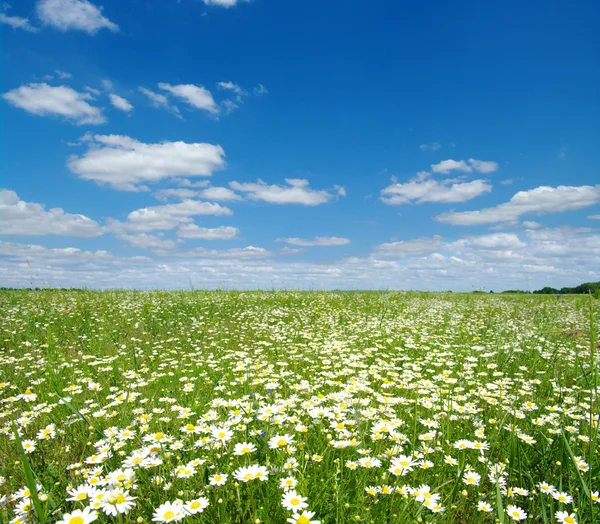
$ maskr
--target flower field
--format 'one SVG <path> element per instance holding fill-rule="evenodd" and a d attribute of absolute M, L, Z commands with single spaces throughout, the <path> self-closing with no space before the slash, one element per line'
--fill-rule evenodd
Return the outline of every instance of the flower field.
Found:
<path fill-rule="evenodd" d="M 0 293 L 0 519 L 4 522 L 86 524 L 91 522 L 318 523 L 508 522 L 600 523 L 600 494 L 598 341 L 593 330 L 600 321 L 599 302 L 583 297 L 367 292 L 180 292 L 4 291 Z"/>

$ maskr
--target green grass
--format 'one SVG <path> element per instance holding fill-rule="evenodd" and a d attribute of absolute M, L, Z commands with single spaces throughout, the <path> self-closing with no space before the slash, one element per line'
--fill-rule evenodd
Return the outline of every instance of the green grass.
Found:
<path fill-rule="evenodd" d="M 132 292 L 0 291 L 0 335 L 0 517 L 3 522 L 60 521 L 64 515 L 94 505 L 98 522 L 149 522 L 164 502 L 206 500 L 208 507 L 192 515 L 181 509 L 182 520 L 210 523 L 283 523 L 294 514 L 283 506 L 281 480 L 293 476 L 297 492 L 322 524 L 354 522 L 387 523 L 438 522 L 452 523 L 513 522 L 508 508 L 515 506 L 529 515 L 527 521 L 553 523 L 566 511 L 582 523 L 600 522 L 600 478 L 597 349 L 598 302 L 582 296 L 479 295 L 378 292 Z M 127 489 L 136 506 L 113 517 L 105 512 L 100 501 L 102 492 Z M 232 475 L 241 468 L 253 464 L 267 467 L 268 480 L 237 481 Z M 393 459 L 407 455 L 415 464 L 404 476 L 391 473 Z M 94 500 L 69 501 L 69 491 L 86 486 L 97 490 Z M 544 482 L 573 500 L 565 504 L 539 489 Z M 268 445 L 273 436 L 293 436 L 293 443 L 274 450 Z M 233 453 L 235 443 L 254 443 L 255 452 L 239 456 Z M 466 485 L 462 477 L 471 470 L 481 477 L 478 485 Z M 212 486 L 208 480 L 218 472 L 229 476 L 223 486 Z M 232 437 L 218 441 L 215 429 L 229 430 Z M 194 472 L 187 478 L 176 477 L 181 465 Z M 478 511 L 478 502 L 490 504 L 491 512 Z M 419 498 L 418 488 L 428 485 L 430 493 Z M 143 463 L 126 467 L 139 454 Z M 38 438 L 52 424 L 49 438 Z"/>

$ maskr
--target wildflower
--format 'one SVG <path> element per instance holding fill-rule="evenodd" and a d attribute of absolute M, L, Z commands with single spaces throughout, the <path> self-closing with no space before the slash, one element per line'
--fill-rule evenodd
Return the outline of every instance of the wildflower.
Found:
<path fill-rule="evenodd" d="M 293 436 L 286 434 L 284 435 L 277 435 L 273 437 L 269 440 L 269 449 L 276 449 L 284 447 L 291 445 L 294 441 Z"/>
<path fill-rule="evenodd" d="M 542 482 L 538 484 L 538 486 L 541 492 L 548 495 L 552 495 L 556 490 L 554 486 L 550 485 L 545 482 Z"/>
<path fill-rule="evenodd" d="M 279 487 L 286 490 L 294 488 L 297 484 L 297 480 L 295 478 L 291 477 L 287 477 L 280 480 Z"/>
<path fill-rule="evenodd" d="M 407 473 L 413 470 L 414 467 L 418 465 L 418 462 L 412 460 L 412 458 L 404 455 L 402 455 L 392 460 L 389 470 L 392 474 L 396 476 L 400 475 L 403 476 Z"/>
<path fill-rule="evenodd" d="M 552 495 L 555 500 L 564 504 L 568 504 L 572 503 L 573 499 L 573 497 L 564 492 L 554 492 Z"/>
<path fill-rule="evenodd" d="M 420 487 L 413 490 L 413 495 L 418 503 L 419 502 L 425 503 L 427 500 L 429 504 L 437 503 L 440 498 L 440 494 L 431 494 L 429 485 L 421 485 Z"/>
<path fill-rule="evenodd" d="M 36 442 L 32 440 L 23 440 L 22 442 L 22 446 L 25 453 L 28 454 L 32 453 L 35 450 L 36 446 Z"/>
<path fill-rule="evenodd" d="M 70 497 L 65 500 L 78 502 L 83 501 L 89 498 L 90 494 L 94 493 L 94 489 L 90 486 L 83 485 L 78 487 L 67 491 Z"/>
<path fill-rule="evenodd" d="M 233 452 L 234 455 L 239 456 L 252 453 L 252 452 L 256 451 L 257 447 L 252 443 L 242 442 L 244 443 L 239 443 L 235 444 Z"/>
<path fill-rule="evenodd" d="M 480 479 L 481 481 L 481 477 L 482 476 L 477 473 L 472 471 L 467 471 L 463 476 L 463 482 L 468 485 L 479 485 Z"/>
<path fill-rule="evenodd" d="M 478 511 L 485 512 L 491 512 L 493 511 L 493 507 L 488 503 L 483 501 L 479 501 L 477 507 Z"/>
<path fill-rule="evenodd" d="M 209 502 L 207 498 L 203 497 L 199 497 L 186 503 L 184 507 L 188 514 L 192 514 L 201 513 L 209 506 Z"/>
<path fill-rule="evenodd" d="M 575 524 L 577 523 L 576 514 L 574 513 L 569 514 L 568 512 L 564 511 L 558 511 L 555 515 L 559 523 L 570 524 Z"/>
<path fill-rule="evenodd" d="M 178 521 L 182 519 L 186 516 L 185 514 L 183 505 L 179 502 L 165 502 L 154 511 L 152 521 L 155 522 L 161 522 L 165 523 Z"/>
<path fill-rule="evenodd" d="M 287 523 L 292 524 L 321 524 L 321 521 L 317 520 L 312 520 L 312 518 L 316 513 L 308 511 L 304 511 L 301 513 L 293 513 L 292 517 L 287 519 Z"/>
<path fill-rule="evenodd" d="M 294 490 L 289 490 L 283 494 L 282 499 L 282 503 L 283 507 L 291 511 L 296 511 L 304 509 L 309 506 L 306 502 L 307 498 L 301 496 Z"/>
<path fill-rule="evenodd" d="M 209 477 L 209 481 L 210 485 L 217 486 L 221 486 L 225 484 L 227 480 L 228 476 L 228 475 L 223 473 L 219 473 Z"/>
<path fill-rule="evenodd" d="M 510 517 L 515 521 L 525 520 L 527 518 L 527 514 L 525 511 L 518 507 L 514 505 L 509 505 L 507 508 L 507 512 Z"/>
<path fill-rule="evenodd" d="M 366 468 L 370 468 L 379 467 L 381 464 L 381 460 L 370 457 L 363 457 L 359 459 L 359 463 L 362 467 Z"/>
<path fill-rule="evenodd" d="M 67 513 L 63 514 L 62 519 L 55 524 L 88 524 L 94 521 L 98 518 L 98 513 L 88 507 L 83 510 L 75 510 L 71 513 Z"/>
<path fill-rule="evenodd" d="M 132 501 L 137 498 L 130 496 L 128 491 L 119 489 L 116 489 L 105 492 L 101 502 L 101 509 L 105 514 L 115 516 L 119 513 L 126 514 L 137 505 Z"/>
<path fill-rule="evenodd" d="M 211 431 L 212 437 L 216 440 L 222 443 L 229 441 L 233 437 L 233 433 L 230 429 L 226 428 L 213 428 Z"/>

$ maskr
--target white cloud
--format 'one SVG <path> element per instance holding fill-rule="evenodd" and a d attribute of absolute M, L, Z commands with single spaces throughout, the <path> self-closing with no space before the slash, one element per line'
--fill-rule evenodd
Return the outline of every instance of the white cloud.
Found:
<path fill-rule="evenodd" d="M 430 253 L 439 250 L 442 245 L 442 238 L 437 235 L 431 238 L 426 237 L 410 240 L 392 242 L 380 244 L 374 247 L 375 257 L 392 258 L 400 258 Z"/>
<path fill-rule="evenodd" d="M 279 253 L 283 255 L 291 255 L 300 253 L 304 251 L 303 249 L 296 248 L 292 248 L 285 246 L 279 250 Z"/>
<path fill-rule="evenodd" d="M 109 96 L 111 104 L 116 108 L 127 113 L 133 110 L 133 106 L 129 101 L 122 97 L 118 95 L 110 93 Z"/>
<path fill-rule="evenodd" d="M 56 69 L 55 72 L 57 76 L 61 79 L 68 79 L 72 78 L 72 74 Z"/>
<path fill-rule="evenodd" d="M 525 221 L 521 224 L 526 228 L 531 229 L 537 229 L 543 227 L 543 225 L 537 222 L 533 221 Z"/>
<path fill-rule="evenodd" d="M 39 116 L 52 115 L 62 116 L 78 125 L 89 124 L 103 124 L 106 120 L 101 109 L 91 105 L 86 101 L 94 98 L 88 93 L 80 93 L 69 87 L 65 86 L 54 87 L 44 83 L 32 83 L 14 89 L 3 94 L 3 98 L 11 104 L 28 112 Z"/>
<path fill-rule="evenodd" d="M 213 115 L 217 115 L 219 112 L 219 108 L 215 102 L 210 92 L 206 88 L 192 84 L 185 84 L 173 85 L 166 83 L 159 83 L 158 85 L 160 89 L 165 90 L 184 101 L 189 105 L 195 108 L 205 110 Z"/>
<path fill-rule="evenodd" d="M 480 173 L 485 174 L 493 173 L 499 169 L 499 167 L 497 163 L 493 161 L 483 161 L 470 158 L 469 161 L 474 170 Z"/>
<path fill-rule="evenodd" d="M 439 162 L 441 163 L 431 165 L 432 171 L 439 174 L 448 174 L 452 171 L 458 171 L 470 173 L 474 170 L 480 173 L 486 174 L 494 172 L 498 170 L 498 163 L 491 161 L 483 161 L 470 158 L 467 163 L 463 160 L 458 161 L 450 159 Z"/>
<path fill-rule="evenodd" d="M 123 234 L 116 235 L 118 239 L 126 241 L 133 247 L 141 249 L 151 249 L 155 250 L 162 249 L 175 249 L 179 242 L 156 235 L 145 233 L 135 235 Z"/>
<path fill-rule="evenodd" d="M 117 189 L 134 191 L 144 189 L 138 185 L 144 182 L 157 182 L 165 178 L 189 176 L 210 176 L 215 171 L 225 166 L 225 154 L 221 146 L 204 143 L 166 142 L 145 144 L 129 137 L 120 135 L 95 135 L 86 153 L 80 156 L 74 155 L 70 157 L 67 164 L 70 170 L 81 178 L 103 184 L 108 184 Z"/>
<path fill-rule="evenodd" d="M 543 186 L 527 191 L 521 191 L 515 194 L 509 202 L 501 204 L 495 207 L 474 211 L 444 213 L 436 217 L 437 221 L 454 225 L 476 225 L 517 221 L 521 215 L 530 213 L 540 215 L 578 209 L 590 206 L 600 202 L 600 185 L 594 186 L 561 186 L 555 187 Z"/>
<path fill-rule="evenodd" d="M 600 214 L 596 215 L 592 215 L 588 216 L 588 219 L 591 219 L 600 220 Z"/>
<path fill-rule="evenodd" d="M 233 92 L 236 96 L 239 101 L 241 98 L 247 94 L 244 89 L 243 89 L 238 85 L 230 81 L 224 82 L 222 81 L 217 84 L 219 88 Z"/>
<path fill-rule="evenodd" d="M 126 222 L 121 222 L 114 220 L 109 220 L 108 225 L 108 229 L 118 234 L 125 232 L 136 232 L 141 233 L 156 230 L 167 230 L 172 229 L 182 224 L 188 224 L 193 222 L 191 217 L 204 215 L 223 216 L 227 216 L 232 215 L 232 211 L 228 208 L 216 203 L 212 203 L 195 200 L 185 200 L 182 202 L 148 207 L 139 209 L 129 213 Z"/>
<path fill-rule="evenodd" d="M 262 84 L 258 83 L 260 84 L 255 88 L 254 87 L 253 94 L 256 96 L 262 96 L 268 94 L 269 92 L 266 87 Z"/>
<path fill-rule="evenodd" d="M 449 203 L 450 202 L 465 202 L 491 191 L 492 186 L 483 180 L 476 180 L 469 182 L 454 182 L 450 180 L 439 181 L 430 179 L 424 179 L 421 177 L 405 183 L 399 183 L 393 184 L 381 190 L 381 201 L 389 205 L 399 205 L 412 202 L 416 203 L 435 202 Z"/>
<path fill-rule="evenodd" d="M 102 229 L 97 222 L 83 215 L 66 213 L 62 208 L 53 208 L 47 211 L 44 205 L 36 203 L 22 201 L 14 191 L 3 189 L 0 192 L 0 234 L 7 236 L 30 236 L 57 235 L 79 237 L 95 237 L 103 234 Z"/>
<path fill-rule="evenodd" d="M 208 187 L 200 192 L 199 195 L 200 197 L 208 200 L 219 201 L 237 201 L 244 200 L 240 196 L 229 188 L 221 187 Z"/>
<path fill-rule="evenodd" d="M 538 289 L 547 285 L 557 287 L 577 285 L 582 282 L 599 280 L 600 234 L 589 228 L 561 228 L 520 232 L 517 240 L 508 238 L 492 240 L 474 236 L 446 244 L 438 238 L 410 240 L 400 245 L 393 243 L 365 257 L 354 257 L 315 262 L 281 256 L 274 258 L 272 252 L 253 246 L 223 250 L 195 249 L 184 251 L 154 248 L 154 256 L 118 257 L 105 252 L 92 253 L 71 247 L 50 250 L 42 246 L 0 243 L 0 285 L 11 286 L 47 285 L 58 286 L 83 286 L 105 288 L 170 288 L 189 289 L 190 284 L 206 289 L 272 289 L 409 289 L 470 291 L 474 289 Z M 284 248 L 277 253 L 293 255 L 294 250 Z"/>
<path fill-rule="evenodd" d="M 425 151 L 435 151 L 440 150 L 441 146 L 438 142 L 434 142 L 430 144 L 421 144 L 419 147 L 420 150 Z"/>
<path fill-rule="evenodd" d="M 313 206 L 323 204 L 331 200 L 335 196 L 327 191 L 310 189 L 308 180 L 302 179 L 285 179 L 287 186 L 275 185 L 277 184 L 269 185 L 260 179 L 255 183 L 246 183 L 232 182 L 228 185 L 235 190 L 247 194 L 248 198 L 254 200 L 262 200 L 270 203 L 281 204 L 299 204 Z"/>
<path fill-rule="evenodd" d="M 239 229 L 231 226 L 220 226 L 216 228 L 209 228 L 201 227 L 195 224 L 186 224 L 179 227 L 177 234 L 180 238 L 210 240 L 230 240 L 236 238 L 239 233 Z"/>
<path fill-rule="evenodd" d="M 441 163 L 430 165 L 433 172 L 441 174 L 449 174 L 451 171 L 456 170 L 464 172 L 471 172 L 472 168 L 463 160 L 459 161 L 450 159 L 439 162 Z"/>
<path fill-rule="evenodd" d="M 189 180 L 185 179 L 177 179 L 176 181 L 178 185 L 182 187 L 203 188 L 210 186 L 210 181 L 206 180 L 195 181 L 193 182 Z"/>
<path fill-rule="evenodd" d="M 236 259 L 238 260 L 247 259 L 259 259 L 272 257 L 273 253 L 263 248 L 251 246 L 248 246 L 244 248 L 234 248 L 223 250 L 211 250 L 201 247 L 186 251 L 167 252 L 162 254 L 165 256 L 174 256 L 196 258 Z"/>
<path fill-rule="evenodd" d="M 3 24 L 8 25 L 15 29 L 22 29 L 31 32 L 35 32 L 37 29 L 30 24 L 29 19 L 17 16 L 10 16 L 0 12 L 0 23 Z"/>
<path fill-rule="evenodd" d="M 71 29 L 84 31 L 90 34 L 94 34 L 99 30 L 105 28 L 115 32 L 119 30 L 118 26 L 107 18 L 102 15 L 102 7 L 98 7 L 87 0 L 39 0 L 36 7 L 36 12 L 42 23 L 56 28 L 62 31 L 72 30 Z"/>
<path fill-rule="evenodd" d="M 525 242 L 521 241 L 517 234 L 511 233 L 496 233 L 494 234 L 484 235 L 458 240 L 451 245 L 455 248 L 458 247 L 470 246 L 483 249 L 500 250 L 524 248 L 527 244 Z"/>
<path fill-rule="evenodd" d="M 218 6 L 225 7 L 227 8 L 236 6 L 239 3 L 246 2 L 250 2 L 253 0 L 204 0 L 204 4 L 211 6 Z"/>
<path fill-rule="evenodd" d="M 166 96 L 159 93 L 154 92 L 144 87 L 141 86 L 137 89 L 148 98 L 151 102 L 153 106 L 165 109 L 175 114 L 178 118 L 182 118 L 181 117 L 179 110 L 176 106 L 170 104 L 170 103 Z"/>
<path fill-rule="evenodd" d="M 500 181 L 500 184 L 505 185 L 510 185 L 512 184 L 514 180 L 512 179 L 505 179 Z"/>
<path fill-rule="evenodd" d="M 350 244 L 350 240 L 346 238 L 338 237 L 330 237 L 318 236 L 311 239 L 305 239 L 293 237 L 291 238 L 279 238 L 275 240 L 278 242 L 283 242 L 288 244 L 293 245 L 304 247 L 323 246 L 341 246 L 345 245 Z"/>
<path fill-rule="evenodd" d="M 190 199 L 197 196 L 198 192 L 190 189 L 180 188 L 173 188 L 169 189 L 161 189 L 153 192 L 153 196 L 160 201 L 167 201 L 171 199 L 175 199 L 182 200 Z"/>

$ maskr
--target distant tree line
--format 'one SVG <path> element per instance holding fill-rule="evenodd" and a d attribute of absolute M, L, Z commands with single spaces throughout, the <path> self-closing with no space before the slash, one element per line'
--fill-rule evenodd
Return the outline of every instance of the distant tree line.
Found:
<path fill-rule="evenodd" d="M 575 287 L 565 287 L 558 289 L 551 287 L 547 286 L 539 290 L 533 291 L 534 294 L 594 294 L 598 291 L 600 291 L 600 282 L 587 282 Z"/>
<path fill-rule="evenodd" d="M 570 287 L 554 288 L 549 286 L 543 287 L 543 288 L 532 292 L 518 289 L 512 290 L 505 290 L 501 293 L 510 294 L 547 294 L 552 295 L 575 294 L 592 294 L 598 298 L 600 295 L 600 282 L 587 282 L 575 287 Z"/>

